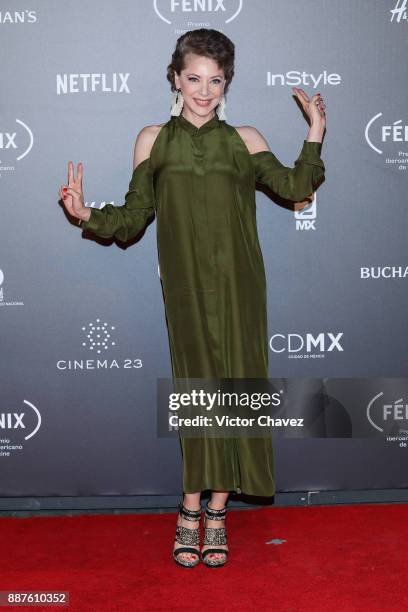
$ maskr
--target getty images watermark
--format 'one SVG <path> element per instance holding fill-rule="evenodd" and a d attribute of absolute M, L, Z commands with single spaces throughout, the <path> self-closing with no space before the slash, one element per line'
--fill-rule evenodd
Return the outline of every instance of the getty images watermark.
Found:
<path fill-rule="evenodd" d="M 188 438 L 217 437 L 273 437 L 366 438 L 381 439 L 386 443 L 408 450 L 408 378 L 351 378 L 213 379 L 193 378 L 177 379 L 162 378 L 157 380 L 157 433 L 159 437 L 176 437 L 180 435 Z"/>
<path fill-rule="evenodd" d="M 263 379 L 244 379 L 178 379 L 174 381 L 160 378 L 158 386 L 158 433 L 160 437 L 171 437 L 180 434 L 186 437 L 264 437 L 270 434 L 270 428 L 280 426 L 303 427 L 303 418 L 288 418 L 277 415 L 276 410 L 282 408 L 282 396 L 280 391 L 274 388 L 270 381 Z"/>

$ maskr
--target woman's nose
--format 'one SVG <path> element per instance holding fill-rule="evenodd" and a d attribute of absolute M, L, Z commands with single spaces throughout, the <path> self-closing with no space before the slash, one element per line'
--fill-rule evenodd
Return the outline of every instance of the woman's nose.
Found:
<path fill-rule="evenodd" d="M 208 93 L 208 89 L 209 91 L 208 85 L 205 83 L 203 83 L 201 89 L 200 94 L 204 96 L 206 96 Z"/>

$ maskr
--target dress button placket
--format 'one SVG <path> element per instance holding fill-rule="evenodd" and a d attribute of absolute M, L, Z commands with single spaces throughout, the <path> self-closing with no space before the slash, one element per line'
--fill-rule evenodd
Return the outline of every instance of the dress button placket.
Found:
<path fill-rule="evenodd" d="M 216 282 L 214 276 L 216 268 L 214 259 L 213 238 L 209 229 L 206 175 L 205 171 L 206 169 L 203 140 L 206 136 L 198 131 L 192 135 L 191 141 L 192 151 L 192 164 L 194 172 L 194 200 L 192 204 L 195 208 L 195 217 L 198 221 L 197 225 L 198 229 L 197 240 L 200 246 L 197 250 L 200 268 L 201 286 L 207 292 L 203 305 L 206 313 L 208 333 L 213 346 L 212 350 L 214 355 L 220 360 L 220 352 L 218 335 L 217 308 L 217 296 L 215 292 Z"/>
<path fill-rule="evenodd" d="M 205 168 L 202 135 L 197 132 L 191 137 L 192 157 L 192 164 L 194 172 L 194 204 L 197 208 L 196 211 L 200 220 L 201 227 L 208 229 L 206 202 Z"/>
<path fill-rule="evenodd" d="M 206 167 L 204 151 L 204 142 L 205 135 L 198 130 L 191 135 L 191 141 L 192 165 L 194 174 L 193 183 L 194 198 L 192 203 L 195 208 L 195 213 L 194 215 L 197 220 L 197 226 L 201 228 L 197 234 L 197 239 L 201 246 L 199 250 L 199 256 L 201 273 L 204 287 L 208 289 L 213 287 L 213 281 L 212 276 L 214 269 L 214 255 L 212 245 L 212 237 L 209 232 L 208 219 L 208 212 L 207 193 L 205 181 L 205 171 Z"/>
<path fill-rule="evenodd" d="M 200 160 L 204 157 L 203 148 L 202 136 L 201 135 L 197 133 L 192 138 L 192 146 L 193 156 L 199 160 Z"/>

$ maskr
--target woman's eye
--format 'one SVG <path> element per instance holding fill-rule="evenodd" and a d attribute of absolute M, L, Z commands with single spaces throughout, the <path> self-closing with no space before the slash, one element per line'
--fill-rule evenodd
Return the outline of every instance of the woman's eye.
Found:
<path fill-rule="evenodd" d="M 214 83 L 218 85 L 222 82 L 221 81 L 220 79 L 214 79 L 213 82 Z M 194 81 L 199 80 L 195 77 L 188 77 L 189 82 L 190 81 Z"/>

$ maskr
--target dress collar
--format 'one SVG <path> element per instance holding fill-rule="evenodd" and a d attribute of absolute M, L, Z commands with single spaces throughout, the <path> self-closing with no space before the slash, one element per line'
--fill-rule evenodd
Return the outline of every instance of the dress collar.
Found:
<path fill-rule="evenodd" d="M 220 127 L 221 121 L 216 112 L 213 117 L 198 128 L 183 116 L 182 114 L 178 115 L 172 115 L 171 119 L 192 135 L 202 134 L 216 128 Z"/>

